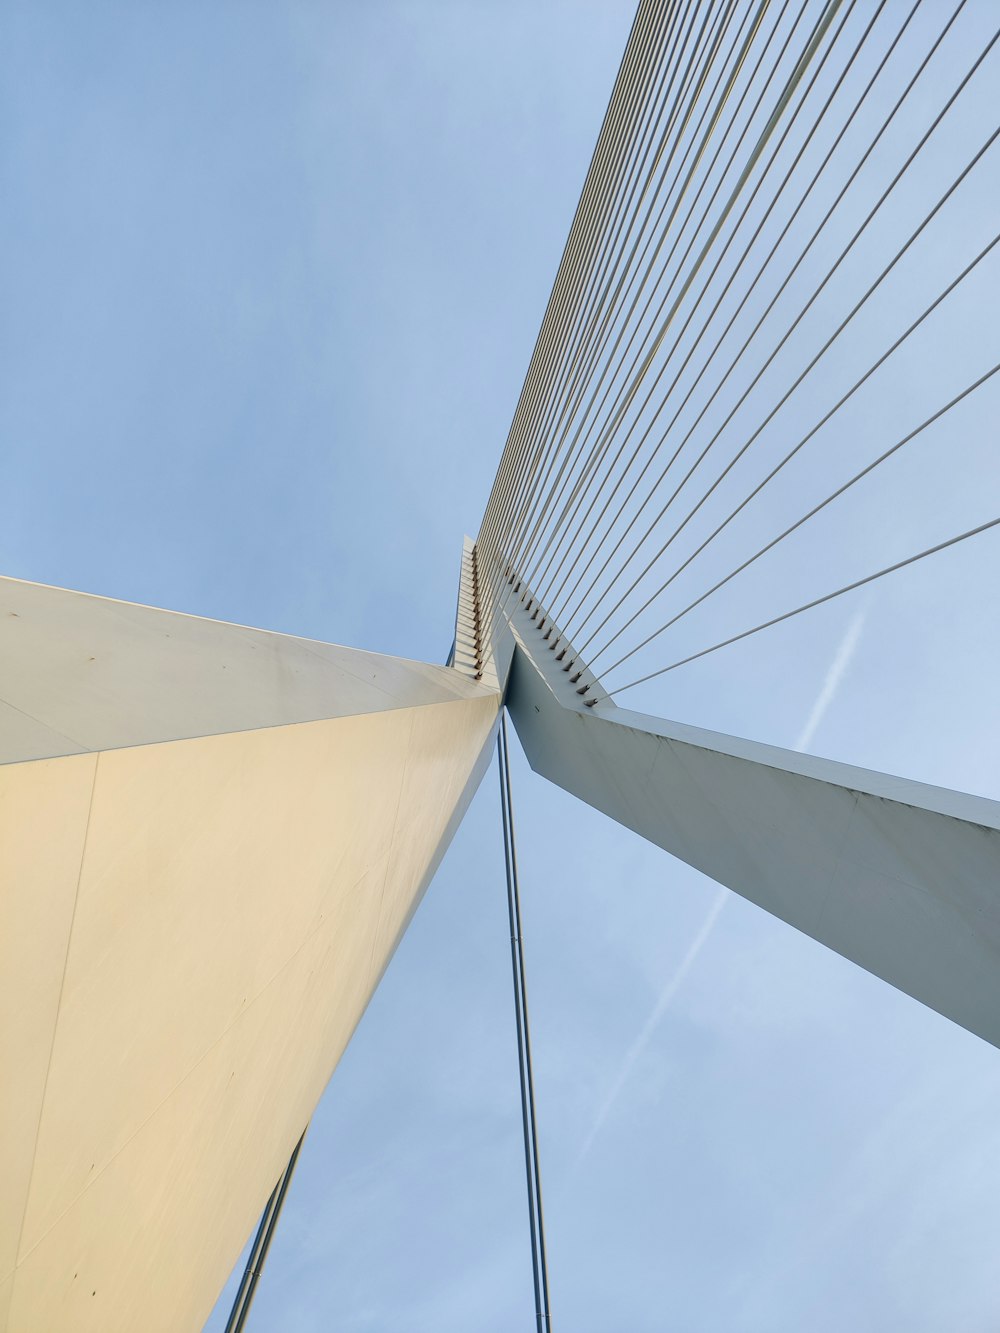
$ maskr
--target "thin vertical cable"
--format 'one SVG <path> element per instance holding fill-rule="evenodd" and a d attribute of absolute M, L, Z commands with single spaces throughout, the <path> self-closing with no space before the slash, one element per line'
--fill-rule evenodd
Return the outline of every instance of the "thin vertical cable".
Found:
<path fill-rule="evenodd" d="M 550 1333 L 551 1321 L 536 1116 L 522 933 L 518 876 L 514 835 L 506 716 L 502 713 L 498 741 L 498 759 L 514 996 L 518 1052 L 523 1134 L 532 1257 L 532 1269 L 538 1333 Z"/>
<path fill-rule="evenodd" d="M 224 1333 L 241 1333 L 244 1328 L 287 1192 L 305 1136 L 305 1130 L 297 1143 L 287 1164 L 265 1206 L 228 1321 Z"/>

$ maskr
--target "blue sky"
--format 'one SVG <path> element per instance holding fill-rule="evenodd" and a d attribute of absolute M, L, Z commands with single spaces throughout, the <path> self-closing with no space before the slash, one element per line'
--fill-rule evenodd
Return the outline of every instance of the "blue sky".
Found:
<path fill-rule="evenodd" d="M 462 535 L 477 528 L 632 16 L 630 4 L 11 4 L 0 22 L 0 338 L 1 571 L 7 574 L 429 660 L 447 653 Z M 994 1261 L 1000 1239 L 1000 1059 L 995 1051 L 534 778 L 513 749 L 555 1327 L 577 1330 L 987 1330 L 998 1322 Z M 252 1317 L 260 1330 L 506 1330 L 531 1326 L 531 1297 L 496 781 L 491 772 L 334 1078 L 312 1126 Z M 670 676 L 632 706 L 997 798 L 998 541 L 987 538 Z M 998 512 L 996 394 L 933 437 L 903 466 L 722 606 L 717 624 L 732 629 Z M 976 356 L 996 361 L 995 266 L 952 320 L 844 430 L 844 449 L 863 458 Z M 966 199 L 957 221 L 965 242 L 995 206 L 995 192 Z M 895 326 L 889 302 L 850 352 L 859 357 Z M 807 460 L 794 484 L 823 493 L 827 474 Z M 991 5 L 970 0 L 970 23 L 988 26 Z M 945 264 L 952 229 L 921 262 Z"/>

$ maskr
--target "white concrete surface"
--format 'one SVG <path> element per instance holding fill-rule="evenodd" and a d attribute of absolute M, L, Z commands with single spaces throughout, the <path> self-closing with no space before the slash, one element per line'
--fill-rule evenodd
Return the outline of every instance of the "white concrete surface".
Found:
<path fill-rule="evenodd" d="M 0 1174 L 0 1328 L 10 1333 L 200 1329 L 361 1015 L 488 761 L 500 696 L 452 671 L 22 584 L 4 587 L 6 627 L 0 690 L 14 715 L 36 723 L 0 735 L 0 1003 Z"/>
<path fill-rule="evenodd" d="M 577 690 L 591 678 L 586 672 L 574 687 L 521 607 L 512 613 L 511 628 L 518 644 L 508 689 L 508 705 L 528 761 L 537 772 L 756 904 L 995 1045 L 1000 1045 L 1000 803 L 619 709 L 606 697 L 590 708 Z"/>
<path fill-rule="evenodd" d="M 17 580 L 0 577 L 0 763 L 307 721 L 449 699 L 476 686 L 450 669 Z"/>

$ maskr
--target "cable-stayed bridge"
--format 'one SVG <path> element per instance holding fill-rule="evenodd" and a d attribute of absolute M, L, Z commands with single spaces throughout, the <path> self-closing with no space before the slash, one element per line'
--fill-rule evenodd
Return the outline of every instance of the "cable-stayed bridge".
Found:
<path fill-rule="evenodd" d="M 11 1138 L 10 1261 L 4 1268 L 9 1327 L 134 1327 L 154 1292 L 172 1327 L 196 1326 L 281 1172 L 484 767 L 504 698 L 532 764 L 570 791 L 996 1044 L 996 805 L 659 720 L 657 688 L 675 670 L 965 543 L 996 541 L 987 486 L 981 514 L 834 579 L 822 560 L 824 530 L 913 451 L 978 427 L 996 401 L 996 346 L 962 346 L 968 307 L 996 277 L 993 219 L 965 206 L 996 172 L 988 90 L 996 75 L 995 36 L 983 7 L 691 4 L 640 7 L 480 530 L 464 554 L 454 655 L 450 671 L 12 582 L 6 589 L 5 714 L 14 988 L 33 997 L 17 1056 L 19 1112 Z M 767 576 L 771 552 L 800 542 L 802 572 L 783 601 Z M 40 859 L 34 830 L 43 818 L 61 831 Z M 198 983 L 177 1004 L 178 973 Z"/>

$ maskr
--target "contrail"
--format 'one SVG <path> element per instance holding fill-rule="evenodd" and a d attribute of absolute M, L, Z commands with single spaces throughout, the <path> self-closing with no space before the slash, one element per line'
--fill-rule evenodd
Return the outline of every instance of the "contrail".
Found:
<path fill-rule="evenodd" d="M 727 898 L 727 889 L 721 889 L 714 900 L 701 927 L 680 964 L 661 992 L 643 1027 L 626 1054 L 613 1084 L 598 1112 L 577 1159 L 577 1167 L 583 1162 L 604 1125 L 634 1067 L 709 937 Z M 795 750 L 804 750 L 811 740 L 836 694 L 858 645 L 867 613 L 866 607 L 860 610 L 849 624 L 806 722 L 795 744 Z"/>
<path fill-rule="evenodd" d="M 867 611 L 866 606 L 858 612 L 849 625 L 841 642 L 808 718 L 793 748 L 799 752 L 807 748 L 834 698 L 856 650 L 863 629 Z"/>
<path fill-rule="evenodd" d="M 577 1160 L 577 1167 L 584 1160 L 601 1130 L 634 1066 L 705 944 L 725 903 L 729 891 L 720 888 L 703 923 L 674 974 L 662 991 L 643 1027 L 627 1053 L 612 1087 L 599 1110 Z"/>

